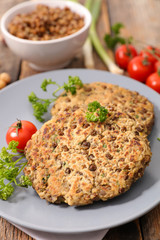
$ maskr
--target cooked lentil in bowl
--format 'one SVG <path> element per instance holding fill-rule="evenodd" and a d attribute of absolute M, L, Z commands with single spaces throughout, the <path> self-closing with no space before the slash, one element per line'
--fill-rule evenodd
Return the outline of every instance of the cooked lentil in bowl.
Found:
<path fill-rule="evenodd" d="M 70 10 L 70 8 L 66 7 L 62 9 L 58 7 L 52 8 L 45 5 L 39 4 L 34 11 L 31 12 L 26 14 L 19 14 L 14 17 L 10 23 L 8 27 L 8 31 L 13 35 L 19 38 L 37 41 L 51 40 L 61 38 L 72 34 L 80 30 L 84 25 L 84 18 L 82 17 L 78 14 Z"/>

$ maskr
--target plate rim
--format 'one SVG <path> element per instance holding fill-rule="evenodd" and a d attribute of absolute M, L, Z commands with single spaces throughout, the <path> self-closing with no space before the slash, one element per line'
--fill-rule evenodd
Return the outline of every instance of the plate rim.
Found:
<path fill-rule="evenodd" d="M 139 214 L 137 214 L 131 218 L 124 220 L 120 221 L 122 222 L 120 223 L 111 224 L 107 226 L 103 226 L 95 228 L 96 227 L 92 228 L 92 227 L 86 229 L 82 229 L 76 228 L 71 230 L 69 229 L 62 231 L 59 229 L 54 228 L 54 230 L 50 228 L 46 228 L 42 229 L 36 225 L 34 223 L 34 225 L 27 222 L 26 221 L 20 222 L 21 220 L 11 216 L 11 218 L 8 214 L 2 213 L 1 208 L 0 211 L 0 215 L 9 221 L 13 221 L 12 222 L 21 226 L 26 227 L 30 229 L 41 231 L 56 233 L 82 233 L 94 231 L 103 230 L 105 229 L 114 227 L 119 226 L 126 223 L 134 220 L 135 219 L 140 217 L 150 211 L 159 204 L 160 200 L 160 198 L 158 202 L 156 198 L 156 200 L 154 200 L 152 206 L 151 206 L 147 209 L 142 210 Z M 72 68 L 70 69 L 65 69 L 50 71 L 40 73 L 26 77 L 15 82 L 14 82 L 3 89 L 2 90 L 0 93 L 0 95 L 8 90 L 8 89 L 13 87 L 14 85 L 16 88 L 16 85 L 23 84 L 23 81 L 27 81 L 28 79 L 44 75 L 48 75 L 51 73 L 63 72 L 81 71 L 88 72 L 96 72 L 100 73 L 102 72 L 107 74 L 105 75 L 116 75 L 104 70 L 97 70 L 99 69 L 90 70 L 82 68 Z M 132 82 L 132 84 L 142 84 L 143 88 L 145 86 L 146 89 L 153 94 L 159 98 L 160 98 L 160 96 L 158 93 L 151 89 L 147 86 L 142 83 L 138 82 L 134 82 L 137 80 L 134 80 L 126 76 L 121 75 L 117 75 L 119 78 L 124 79 L 129 79 L 130 82 Z"/>

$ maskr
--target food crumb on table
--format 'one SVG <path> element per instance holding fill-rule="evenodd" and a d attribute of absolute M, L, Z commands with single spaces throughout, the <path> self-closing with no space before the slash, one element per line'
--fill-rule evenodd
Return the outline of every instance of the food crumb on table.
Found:
<path fill-rule="evenodd" d="M 0 89 L 4 88 L 7 84 L 11 82 L 11 78 L 9 74 L 5 72 L 4 72 L 0 74 Z"/>

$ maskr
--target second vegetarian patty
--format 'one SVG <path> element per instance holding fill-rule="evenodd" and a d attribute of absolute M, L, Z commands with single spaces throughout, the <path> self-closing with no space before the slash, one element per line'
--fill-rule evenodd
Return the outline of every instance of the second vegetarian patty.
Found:
<path fill-rule="evenodd" d="M 89 103 L 93 101 L 98 101 L 103 106 L 107 108 L 108 106 L 110 111 L 120 111 L 126 114 L 125 116 L 138 122 L 140 126 L 142 126 L 144 132 L 148 135 L 151 131 L 154 121 L 154 107 L 152 103 L 145 97 L 141 95 L 137 92 L 126 89 L 114 84 L 98 82 L 94 82 L 89 84 L 85 84 L 81 89 L 78 89 L 76 94 L 72 95 L 71 93 L 63 94 L 56 100 L 55 104 L 51 110 L 51 114 L 54 116 L 59 111 L 68 107 L 73 106 L 71 107 L 82 106 L 86 110 Z"/>

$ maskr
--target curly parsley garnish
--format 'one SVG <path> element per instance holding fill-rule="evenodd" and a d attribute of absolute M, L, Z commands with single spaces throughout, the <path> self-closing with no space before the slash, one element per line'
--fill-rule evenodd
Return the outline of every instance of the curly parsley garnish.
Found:
<path fill-rule="evenodd" d="M 160 141 L 160 138 L 157 138 L 158 141 Z"/>
<path fill-rule="evenodd" d="M 34 110 L 34 115 L 38 121 L 39 120 L 41 122 L 45 121 L 44 120 L 42 117 L 48 110 L 49 105 L 53 102 L 54 99 L 44 99 L 37 97 L 35 93 L 34 92 L 30 92 L 32 93 L 28 96 L 28 100 L 31 102 L 33 110 Z"/>
<path fill-rule="evenodd" d="M 118 43 L 123 44 L 128 43 L 126 44 L 130 44 L 133 40 L 133 38 L 132 37 L 126 38 L 125 38 L 120 35 L 120 30 L 125 27 L 124 26 L 123 24 L 118 22 L 119 23 L 115 23 L 111 28 L 112 32 L 112 34 L 105 34 L 104 39 L 106 43 L 108 48 L 113 50 L 116 46 Z"/>
<path fill-rule="evenodd" d="M 26 165 L 28 163 L 20 161 L 24 158 L 24 153 L 18 153 L 18 151 L 17 147 L 19 143 L 15 141 L 11 141 L 6 149 L 6 147 L 4 147 L 2 148 L 0 154 L 0 198 L 4 200 L 6 200 L 11 196 L 14 191 L 14 185 L 22 187 L 27 187 L 32 185 L 31 182 L 27 176 L 22 175 L 19 177 L 20 174 Z"/>
<path fill-rule="evenodd" d="M 72 95 L 76 94 L 77 87 L 81 88 L 83 85 L 82 81 L 80 80 L 78 76 L 73 76 L 75 77 L 69 76 L 68 78 L 68 82 L 61 86 L 54 81 L 53 81 L 50 79 L 44 79 L 44 80 L 41 85 L 42 90 L 46 92 L 47 90 L 47 86 L 52 84 L 57 86 L 57 89 L 52 93 L 53 97 L 53 98 L 48 99 L 44 99 L 37 97 L 35 93 L 33 91 L 28 97 L 28 99 L 31 103 L 34 111 L 34 115 L 38 121 L 43 122 L 44 120 L 43 116 L 48 110 L 49 105 L 57 99 L 59 97 L 55 94 L 59 91 L 63 89 L 67 92 L 71 92 Z"/>
<path fill-rule="evenodd" d="M 105 121 L 107 117 L 108 111 L 105 107 L 101 106 L 99 102 L 95 101 L 94 101 L 88 104 L 88 112 L 87 110 L 86 115 L 87 121 L 92 122 L 96 122 L 98 121 L 103 122 Z"/>

